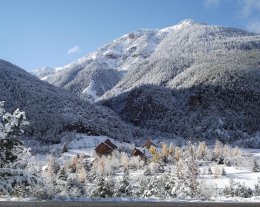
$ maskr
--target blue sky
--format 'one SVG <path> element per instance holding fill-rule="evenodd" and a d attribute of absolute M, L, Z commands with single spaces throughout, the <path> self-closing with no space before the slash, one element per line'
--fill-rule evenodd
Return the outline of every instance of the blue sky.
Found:
<path fill-rule="evenodd" d="M 7 60 L 27 70 L 31 70 L 43 66 L 57 67 L 65 65 L 81 57 L 111 41 L 129 32 L 142 28 L 162 28 L 174 25 L 184 19 L 190 19 L 209 24 L 215 24 L 240 28 L 260 33 L 260 0 L 0 0 L 0 58 Z"/>

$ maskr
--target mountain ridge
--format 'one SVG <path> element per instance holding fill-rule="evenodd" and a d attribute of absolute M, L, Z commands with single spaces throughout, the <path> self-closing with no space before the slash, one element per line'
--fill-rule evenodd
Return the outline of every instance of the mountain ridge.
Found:
<path fill-rule="evenodd" d="M 139 30 L 123 36 L 106 45 L 90 55 L 82 58 L 69 67 L 46 79 L 50 83 L 70 91 L 82 98 L 89 99 L 93 102 L 109 107 L 121 116 L 124 121 L 143 128 L 184 138 L 193 137 L 197 139 L 220 139 L 224 141 L 232 141 L 240 139 L 248 139 L 257 135 L 260 130 L 260 72 L 260 35 L 234 28 L 202 24 L 187 20 L 177 25 L 159 30 Z M 85 89 L 86 94 L 92 94 L 91 98 L 82 93 Z M 170 93 L 176 94 L 171 98 Z M 162 112 L 156 108 L 162 108 Z"/>
<path fill-rule="evenodd" d="M 108 92 L 118 84 L 128 72 L 139 66 L 150 58 L 150 56 L 158 50 L 166 53 L 168 43 L 165 39 L 169 39 L 173 36 L 172 38 L 177 40 L 181 38 L 182 33 L 187 36 L 183 30 L 187 30 L 191 32 L 191 34 L 197 30 L 202 30 L 206 32 L 201 34 L 206 36 L 210 39 L 217 38 L 219 42 L 223 38 L 240 38 L 254 36 L 256 34 L 237 29 L 219 26 L 211 26 L 188 19 L 183 21 L 176 25 L 162 29 L 145 30 L 143 29 L 124 35 L 108 44 L 70 64 L 65 66 L 56 73 L 44 78 L 43 79 L 56 86 L 62 87 L 74 93 L 83 98 L 94 101 L 104 94 Z M 94 99 L 91 95 L 82 93 L 92 84 L 93 89 L 97 95 Z M 102 73 L 106 73 L 100 82 L 99 78 Z M 101 85 L 104 83 L 104 79 L 110 83 L 106 85 Z M 194 31 L 190 31 L 189 28 L 194 28 Z M 177 42 L 175 46 L 179 44 L 183 42 Z M 179 56 L 183 56 L 181 52 Z"/>
<path fill-rule="evenodd" d="M 74 132 L 83 133 L 91 135 L 104 135 L 116 138 L 117 139 L 126 141 L 141 133 L 139 129 L 135 129 L 122 122 L 121 118 L 114 112 L 106 107 L 93 105 L 74 96 L 63 89 L 55 87 L 48 83 L 40 80 L 36 77 L 30 74 L 24 70 L 9 62 L 0 59 L 0 75 L 1 79 L 0 86 L 0 95 L 1 101 L 5 101 L 5 104 L 7 111 L 12 111 L 18 108 L 25 111 L 27 117 L 30 124 L 26 130 L 26 136 L 33 137 L 47 143 L 55 143 L 60 142 L 63 132 Z"/>

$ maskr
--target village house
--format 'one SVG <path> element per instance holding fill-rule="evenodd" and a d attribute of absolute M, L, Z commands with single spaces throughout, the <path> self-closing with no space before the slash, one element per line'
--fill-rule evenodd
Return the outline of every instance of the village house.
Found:
<path fill-rule="evenodd" d="M 131 156 L 139 156 L 141 159 L 142 160 L 146 162 L 148 159 L 145 154 L 140 151 L 139 149 L 135 148 L 132 153 Z"/>
<path fill-rule="evenodd" d="M 152 139 L 149 139 L 144 143 L 143 148 L 147 148 L 149 150 L 151 146 L 153 146 L 157 148 L 157 146 L 150 140 Z"/>
<path fill-rule="evenodd" d="M 117 146 L 112 143 L 108 138 L 106 141 L 99 144 L 95 149 L 96 153 L 100 156 L 105 155 L 110 155 L 114 150 L 118 148 Z"/>

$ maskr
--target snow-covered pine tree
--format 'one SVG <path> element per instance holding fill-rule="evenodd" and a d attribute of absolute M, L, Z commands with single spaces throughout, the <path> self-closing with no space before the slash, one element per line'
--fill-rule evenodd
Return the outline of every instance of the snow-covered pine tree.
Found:
<path fill-rule="evenodd" d="M 22 191 L 23 195 L 21 196 L 25 196 L 26 191 L 28 191 L 27 193 L 29 193 L 28 189 L 34 186 L 42 184 L 42 180 L 40 179 L 35 175 L 27 171 L 23 170 L 7 168 L 0 168 L 0 194 L 7 195 L 14 195 L 12 194 L 19 195 Z"/>
<path fill-rule="evenodd" d="M 26 163 L 23 163 L 22 160 L 25 161 L 28 156 L 29 151 L 23 146 L 21 142 L 16 139 L 16 136 L 21 134 L 24 132 L 22 128 L 29 124 L 26 120 L 25 112 L 21 112 L 18 108 L 13 113 L 13 114 L 6 112 L 4 108 L 4 101 L 0 102 L 0 167 L 23 168 L 25 167 Z"/>
<path fill-rule="evenodd" d="M 140 174 L 136 180 L 132 184 L 132 196 L 135 197 L 144 197 L 145 192 L 148 185 L 149 179 L 148 181 L 147 177 L 141 174 Z"/>
<path fill-rule="evenodd" d="M 94 190 L 91 195 L 93 197 L 101 197 L 103 198 L 112 197 L 114 193 L 113 190 L 114 186 L 111 178 L 109 177 L 105 177 L 99 175 L 96 177 Z"/>
<path fill-rule="evenodd" d="M 62 153 L 68 152 L 68 148 L 67 143 L 64 143 L 62 147 Z"/>
<path fill-rule="evenodd" d="M 233 181 L 235 180 L 230 180 L 229 186 L 226 186 L 223 190 L 224 195 L 234 197 L 236 196 L 237 197 L 249 198 L 252 197 L 254 192 L 253 191 L 250 187 L 245 186 L 245 184 L 242 184 L 238 182 Z"/>
<path fill-rule="evenodd" d="M 152 196 L 156 197 L 160 197 L 160 189 L 162 185 L 161 184 L 158 178 L 156 177 L 158 176 L 153 176 L 151 177 L 150 178 L 148 184 L 145 191 L 144 192 L 144 196 L 147 197 L 152 197 Z"/>
<path fill-rule="evenodd" d="M 188 153 L 187 166 L 186 176 L 185 182 L 188 188 L 187 194 L 192 197 L 194 197 L 197 193 L 199 183 L 198 180 L 199 172 L 198 163 L 196 159 L 196 156 L 195 147 L 193 144 L 189 143 L 187 149 Z"/>
<path fill-rule="evenodd" d="M 256 196 L 260 196 L 260 179 L 258 176 L 258 180 L 254 187 L 255 187 L 254 190 L 254 195 Z"/>
<path fill-rule="evenodd" d="M 222 169 L 222 173 L 221 174 L 222 176 L 226 176 L 226 171 L 224 167 Z"/>
<path fill-rule="evenodd" d="M 62 166 L 64 167 L 60 167 L 62 168 L 59 170 L 57 178 L 61 180 L 65 180 L 63 181 L 67 180 L 68 176 L 66 171 L 66 167 Z"/>
<path fill-rule="evenodd" d="M 176 176 L 178 179 L 179 180 L 184 180 L 185 178 L 185 168 L 184 163 L 182 159 L 180 159 L 177 164 L 176 167 Z"/>
<path fill-rule="evenodd" d="M 29 150 L 24 147 L 21 142 L 16 139 L 16 135 L 20 135 L 24 132 L 22 128 L 29 124 L 26 120 L 25 112 L 21 112 L 18 108 L 12 114 L 5 111 L 4 106 L 4 102 L 0 102 L 0 195 L 3 194 L 5 195 L 12 194 L 24 196 L 29 192 L 31 188 L 42 183 L 42 180 L 37 177 L 34 173 L 31 173 L 25 170 L 30 154 Z"/>
<path fill-rule="evenodd" d="M 208 175 L 212 175 L 213 174 L 212 171 L 211 167 L 209 165 L 207 173 Z"/>
<path fill-rule="evenodd" d="M 76 199 L 74 198 L 79 198 L 84 196 L 86 192 L 85 191 L 84 185 L 79 181 L 75 173 L 70 173 L 68 176 L 67 180 L 62 182 L 57 182 L 57 183 L 56 187 L 58 192 L 56 193 L 63 197 L 67 198 Z"/>
<path fill-rule="evenodd" d="M 26 120 L 25 112 L 20 111 L 20 110 L 18 107 L 12 114 L 8 112 L 6 113 L 5 114 L 4 103 L 2 100 L 0 103 L 0 139 L 7 139 L 14 138 L 18 135 L 24 133 L 24 132 L 23 128 L 30 124 Z"/>
<path fill-rule="evenodd" d="M 253 160 L 252 172 L 260 172 L 260 166 L 256 159 Z"/>
<path fill-rule="evenodd" d="M 123 170 L 123 174 L 122 181 L 121 179 L 116 187 L 115 192 L 115 196 L 118 197 L 127 197 L 132 196 L 131 182 L 130 177 L 129 170 L 128 168 L 124 168 Z"/>
<path fill-rule="evenodd" d="M 164 187 L 165 195 L 166 197 L 175 198 L 177 196 L 176 191 L 177 184 L 176 182 L 175 171 L 172 165 L 171 172 L 169 174 L 165 173 L 163 174 L 164 176 Z"/>

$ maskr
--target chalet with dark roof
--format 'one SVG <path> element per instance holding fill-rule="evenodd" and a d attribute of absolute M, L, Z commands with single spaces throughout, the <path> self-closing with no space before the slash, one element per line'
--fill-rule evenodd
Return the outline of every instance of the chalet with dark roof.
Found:
<path fill-rule="evenodd" d="M 95 149 L 96 153 L 100 156 L 105 155 L 110 155 L 114 150 L 118 148 L 117 146 L 112 143 L 108 138 L 106 141 L 99 144 Z"/>
<path fill-rule="evenodd" d="M 131 156 L 139 156 L 143 161 L 147 161 L 148 158 L 147 158 L 145 154 L 140 151 L 139 149 L 135 148 L 132 153 Z"/>
<path fill-rule="evenodd" d="M 108 139 L 104 142 L 104 143 L 111 147 L 113 149 L 117 149 L 119 148 Z"/>
<path fill-rule="evenodd" d="M 143 148 L 151 149 L 150 148 L 151 146 L 158 147 L 149 139 L 144 143 Z"/>

